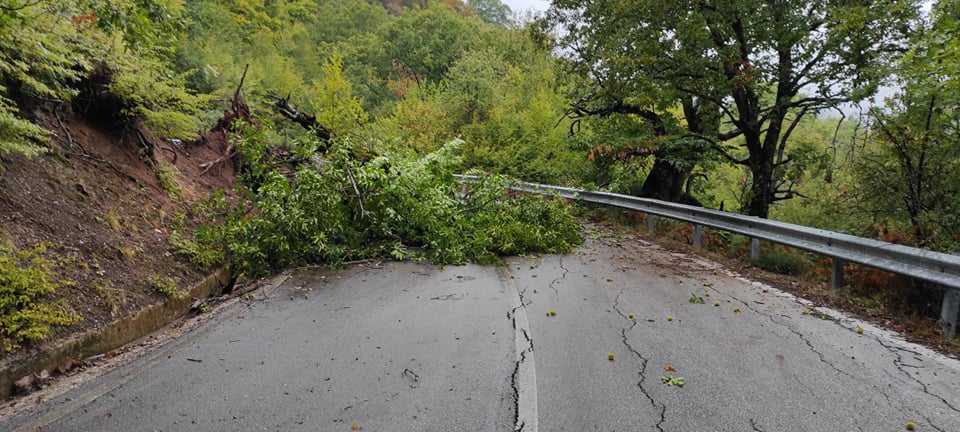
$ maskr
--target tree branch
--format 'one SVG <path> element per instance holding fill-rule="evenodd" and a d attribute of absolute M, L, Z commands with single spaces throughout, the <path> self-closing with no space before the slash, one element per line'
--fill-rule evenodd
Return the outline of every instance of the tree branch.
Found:
<path fill-rule="evenodd" d="M 275 95 L 268 95 L 267 97 L 274 100 L 274 105 L 280 113 L 282 115 L 290 120 L 315 133 L 322 142 L 327 143 L 333 138 L 333 133 L 325 126 L 317 122 L 316 116 L 307 114 L 299 111 L 289 102 L 289 95 L 286 99 Z M 323 149 L 325 152 L 328 146 Z"/>
<path fill-rule="evenodd" d="M 578 120 L 587 117 L 607 117 L 614 114 L 631 114 L 639 116 L 652 124 L 655 134 L 660 136 L 667 135 L 666 126 L 661 117 L 656 113 L 650 110 L 645 109 L 635 105 L 625 103 L 621 100 L 617 100 L 608 105 L 597 108 L 587 108 L 582 105 L 593 96 L 588 96 L 572 104 L 570 109 L 564 114 L 564 118 L 568 118 L 572 120 Z"/>
<path fill-rule="evenodd" d="M 733 155 L 729 153 L 726 149 L 715 140 L 711 138 L 701 134 L 690 133 L 683 136 L 686 138 L 692 138 L 699 139 L 709 144 L 713 150 L 717 151 L 719 154 L 732 163 L 739 165 L 749 166 L 749 159 L 738 159 Z"/>
<path fill-rule="evenodd" d="M 783 154 L 785 150 L 788 138 L 790 137 L 797 126 L 807 112 L 810 107 L 803 107 L 800 111 L 790 123 L 786 130 L 781 134 L 778 152 L 777 161 L 778 165 L 783 159 Z"/>
<path fill-rule="evenodd" d="M 744 133 L 739 129 L 735 129 L 724 133 L 720 133 L 717 138 L 720 141 L 727 141 L 740 136 Z"/>
<path fill-rule="evenodd" d="M 784 201 L 785 200 L 793 199 L 795 197 L 808 198 L 810 197 L 799 192 L 791 190 L 781 191 L 783 190 L 777 190 L 774 195 L 772 202 Z M 776 194 L 783 194 L 779 196 Z"/>
<path fill-rule="evenodd" d="M 695 97 L 702 98 L 715 104 L 731 122 L 736 125 L 738 122 L 737 118 L 733 112 L 727 108 L 727 106 L 722 99 L 703 94 L 700 92 L 680 86 L 676 88 L 679 91 Z M 741 131 L 738 135 L 743 133 Z"/>

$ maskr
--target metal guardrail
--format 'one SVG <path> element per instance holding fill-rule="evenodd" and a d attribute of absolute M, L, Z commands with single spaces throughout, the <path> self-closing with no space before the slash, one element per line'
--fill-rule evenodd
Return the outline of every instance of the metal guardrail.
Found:
<path fill-rule="evenodd" d="M 759 256 L 759 240 L 769 241 L 831 257 L 833 262 L 833 272 L 830 285 L 835 289 L 843 284 L 843 262 L 848 261 L 935 283 L 947 288 L 942 305 L 941 319 L 943 334 L 953 338 L 956 334 L 958 317 L 960 313 L 960 256 L 936 252 L 814 228 L 698 207 L 612 193 L 539 184 L 518 182 L 509 187 L 515 191 L 558 196 L 569 199 L 618 207 L 647 213 L 648 228 L 653 229 L 653 215 L 695 224 L 694 245 L 699 248 L 704 226 L 748 236 L 752 239 L 751 256 Z M 463 182 L 476 181 L 477 177 L 457 176 Z"/>

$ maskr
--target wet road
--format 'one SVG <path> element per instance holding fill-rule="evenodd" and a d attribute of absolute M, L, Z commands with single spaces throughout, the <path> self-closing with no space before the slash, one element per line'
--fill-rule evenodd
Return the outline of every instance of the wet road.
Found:
<path fill-rule="evenodd" d="M 271 431 L 783 431 L 896 431 L 913 421 L 919 430 L 960 431 L 960 363 L 898 339 L 891 333 L 809 304 L 694 257 L 671 253 L 637 239 L 591 230 L 586 244 L 573 254 L 509 259 L 507 267 L 438 266 L 390 262 L 360 265 L 341 271 L 299 270 L 258 294 L 254 300 L 230 307 L 206 324 L 139 359 L 0 424 L 0 430 L 97 431 L 161 430 L 166 431 L 266 430 Z"/>

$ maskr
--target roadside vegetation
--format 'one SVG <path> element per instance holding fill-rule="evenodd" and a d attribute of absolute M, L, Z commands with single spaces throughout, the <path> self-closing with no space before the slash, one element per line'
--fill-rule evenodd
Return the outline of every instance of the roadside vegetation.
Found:
<path fill-rule="evenodd" d="M 117 199 L 145 195 L 143 184 L 155 181 L 165 206 L 141 205 L 140 214 L 108 206 L 98 218 L 118 237 L 103 252 L 83 242 L 57 244 L 37 253 L 44 236 L 11 236 L 0 251 L 7 273 L 36 285 L 0 288 L 48 307 L 36 326 L 75 323 L 70 306 L 109 291 L 103 314 L 111 316 L 125 303 L 170 298 L 191 277 L 184 268 L 145 275 L 136 295 L 124 295 L 119 278 L 99 266 L 114 259 L 133 272 L 154 255 L 175 256 L 197 272 L 225 265 L 251 278 L 291 266 L 344 263 L 371 258 L 421 259 L 444 264 L 495 263 L 501 255 L 567 251 L 580 241 L 579 227 L 562 200 L 508 195 L 503 186 L 511 179 L 586 187 L 717 208 L 952 253 L 960 251 L 960 148 L 956 145 L 960 88 L 960 21 L 956 3 L 882 0 L 862 2 L 708 2 L 695 9 L 676 1 L 597 2 L 559 1 L 535 18 L 515 16 L 499 0 L 297 0 L 293 1 L 41 0 L 3 3 L 0 14 L 0 176 L 0 204 L 10 219 L 28 199 L 15 200 L 14 166 L 27 162 L 52 167 L 68 162 L 138 184 Z M 852 295 L 875 311 L 932 320 L 942 290 L 851 268 Z M 764 253 L 758 267 L 822 282 L 824 264 L 805 254 L 779 249 Z M 78 122 L 134 149 L 135 160 L 113 161 L 79 144 Z M 72 288 L 21 274 L 60 267 L 61 258 L 82 253 Z M 82 206 L 106 194 L 87 182 L 52 179 Z M 48 335 L 47 326 L 24 332 L 4 323 L 5 349 Z M 707 240 L 738 255 L 746 246 L 737 236 L 715 234 Z M 8 302 L 0 322 L 7 323 L 33 306 Z M 482 178 L 464 190 L 452 174 L 469 172 Z M 51 265 L 30 266 L 23 254 L 39 253 Z M 162 242 L 132 243 L 130 238 L 157 234 Z M 229 184 L 200 188 L 216 173 Z M 131 174 L 135 165 L 149 171 L 149 181 Z M 18 232 L 42 232 L 49 220 Z M 217 152 L 204 161 L 194 160 L 201 151 Z"/>
<path fill-rule="evenodd" d="M 62 286 L 71 283 L 60 279 L 53 263 L 40 255 L 44 252 L 44 245 L 39 245 L 31 249 L 15 251 L 0 246 L 0 345 L 4 351 L 10 351 L 31 342 L 42 341 L 51 333 L 52 327 L 72 324 L 81 319 L 79 315 L 65 307 L 62 301 L 48 302 L 47 298 Z"/>

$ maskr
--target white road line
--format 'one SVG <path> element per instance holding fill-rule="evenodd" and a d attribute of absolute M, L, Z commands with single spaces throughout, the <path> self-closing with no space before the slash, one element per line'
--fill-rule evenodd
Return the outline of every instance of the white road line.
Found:
<path fill-rule="evenodd" d="M 513 317 L 515 329 L 516 359 L 519 364 L 515 384 L 517 388 L 517 422 L 515 426 L 515 432 L 538 432 L 537 394 L 536 375 L 534 355 L 532 344 L 532 337 L 526 312 L 519 295 L 519 291 L 510 274 L 509 270 L 505 267 L 499 267 L 498 272 L 511 296 L 511 307 L 514 312 Z"/>

